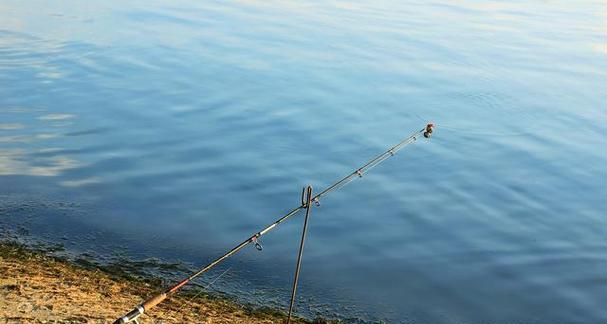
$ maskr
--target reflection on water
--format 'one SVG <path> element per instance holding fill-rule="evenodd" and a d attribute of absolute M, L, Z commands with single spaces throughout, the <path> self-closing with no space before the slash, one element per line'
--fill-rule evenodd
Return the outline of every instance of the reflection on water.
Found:
<path fill-rule="evenodd" d="M 243 1 L 230 3 L 198 2 L 21 2 L 9 0 L 0 3 L 0 233 L 17 232 L 26 240 L 63 244 L 68 252 L 102 261 L 156 258 L 195 267 L 204 264 L 296 205 L 303 185 L 312 184 L 317 191 L 430 120 L 439 125 L 434 139 L 412 145 L 356 183 L 328 197 L 312 215 L 301 279 L 299 313 L 344 318 L 350 321 L 383 321 L 403 323 L 599 323 L 607 320 L 602 302 L 607 296 L 604 273 L 607 262 L 605 231 L 606 125 L 607 72 L 605 6 L 599 2 L 503 2 L 445 1 L 290 3 Z M 213 286 L 248 302 L 286 307 L 302 219 L 296 218 L 265 237 L 263 254 L 249 248 L 201 281 L 232 269 Z"/>
<path fill-rule="evenodd" d="M 43 120 L 52 120 L 50 121 L 58 120 L 62 120 L 71 119 L 75 117 L 74 115 L 70 114 L 48 114 L 50 115 L 45 115 L 38 117 L 38 119 Z"/>
<path fill-rule="evenodd" d="M 22 150 L 0 150 L 0 175 L 17 175 L 40 176 L 56 176 L 67 170 L 81 166 L 78 162 L 65 156 L 56 156 L 51 158 L 37 159 L 33 159 L 30 153 Z"/>
<path fill-rule="evenodd" d="M 32 120 L 33 114 L 40 111 L 23 108 L 10 108 L 0 111 L 0 117 L 4 120 L 9 121 L 14 118 L 25 122 L 25 124 L 21 123 L 12 123 L 0 124 L 0 143 L 13 146 L 13 147 L 0 148 L 0 175 L 47 176 L 57 176 L 68 170 L 85 166 L 72 157 L 60 154 L 54 155 L 53 152 L 62 150 L 58 148 L 54 148 L 48 144 L 44 144 L 60 136 L 60 133 L 38 133 L 35 131 L 28 131 L 26 125 L 36 126 Z M 75 117 L 73 114 L 48 114 L 34 117 L 41 121 L 53 121 L 71 119 Z M 80 182 L 68 181 L 66 185 L 72 185 Z M 49 124 L 53 127 L 61 126 L 68 126 L 66 125 Z M 21 114 L 16 118 L 11 114 Z M 45 156 L 38 156 L 41 154 Z"/>
<path fill-rule="evenodd" d="M 14 124 L 0 124 L 0 130 L 10 130 L 21 129 L 25 127 L 23 126 L 25 125 L 16 123 Z"/>

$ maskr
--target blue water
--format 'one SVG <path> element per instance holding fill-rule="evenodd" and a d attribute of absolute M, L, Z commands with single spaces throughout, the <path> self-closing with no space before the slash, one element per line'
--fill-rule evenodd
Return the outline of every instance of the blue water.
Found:
<path fill-rule="evenodd" d="M 361 179 L 327 197 L 312 213 L 301 278 L 297 312 L 310 317 L 321 315 L 358 321 L 406 323 L 603 323 L 607 321 L 607 202 L 607 104 L 607 5 L 600 1 L 370 1 L 364 2 L 175 1 L 5 1 L 0 2 L 0 229 L 25 240 L 64 245 L 68 252 L 97 260 L 154 258 L 191 267 L 203 265 L 299 204 L 301 186 L 309 184 L 320 190 L 430 120 L 438 124 L 434 138 L 416 142 Z M 250 247 L 204 278 L 204 283 L 230 268 L 212 287 L 238 297 L 241 301 L 286 308 L 302 222 L 301 216 L 285 223 L 261 240 L 265 248 L 261 253 Z"/>

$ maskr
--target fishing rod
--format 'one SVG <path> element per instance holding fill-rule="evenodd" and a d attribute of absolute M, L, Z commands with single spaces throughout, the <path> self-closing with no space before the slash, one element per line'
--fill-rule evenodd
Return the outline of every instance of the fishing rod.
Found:
<path fill-rule="evenodd" d="M 113 324 L 123 324 L 135 321 L 142 315 L 174 294 L 181 288 L 197 277 L 208 271 L 246 246 L 253 242 L 256 249 L 261 251 L 263 248 L 258 239 L 262 236 L 266 234 L 280 224 L 302 210 L 307 209 L 308 205 L 302 194 L 302 200 L 300 205 L 281 217 L 273 223 L 248 238 L 244 241 L 191 275 L 160 293 L 156 294 L 139 305 L 122 317 L 117 319 Z M 343 187 L 358 177 L 360 177 L 367 172 L 408 145 L 416 141 L 418 137 L 422 135 L 426 138 L 430 138 L 434 129 L 434 124 L 428 123 L 424 128 L 413 133 L 397 144 L 372 159 L 365 164 L 331 185 L 319 193 L 307 200 L 313 202 L 316 206 L 320 206 L 320 199 L 329 193 Z"/>

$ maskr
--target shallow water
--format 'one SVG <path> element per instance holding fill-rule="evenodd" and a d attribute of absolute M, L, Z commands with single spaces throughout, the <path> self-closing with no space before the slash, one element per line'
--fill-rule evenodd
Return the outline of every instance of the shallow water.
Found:
<path fill-rule="evenodd" d="M 215 2 L 180 1 L 174 2 L 147 1 L 61 2 L 4 0 L 0 5 L 0 228 L 28 240 L 63 244 L 67 251 L 100 260 L 157 258 L 196 267 L 206 263 L 297 205 L 302 185 L 311 184 L 318 191 L 430 120 L 438 124 L 434 139 L 415 143 L 355 183 L 327 197 L 312 214 L 302 273 L 298 309 L 302 314 L 399 323 L 596 323 L 607 321 L 607 287 L 606 194 L 607 4 L 588 1 L 397 1 L 295 3 L 259 1 Z M 286 307 L 302 221 L 298 216 L 262 239 L 262 254 L 250 247 L 202 280 L 206 282 L 230 268 L 213 286 L 249 302 Z"/>

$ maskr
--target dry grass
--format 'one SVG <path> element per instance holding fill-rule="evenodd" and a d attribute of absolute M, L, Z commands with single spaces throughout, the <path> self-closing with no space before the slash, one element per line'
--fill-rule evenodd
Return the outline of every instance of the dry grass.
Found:
<path fill-rule="evenodd" d="M 160 289 L 145 281 L 128 279 L 111 275 L 98 269 L 94 270 L 81 268 L 65 261 L 47 256 L 42 253 L 31 251 L 18 244 L 7 242 L 0 242 L 0 323 L 110 323 L 137 303 Z M 231 301 L 202 296 L 191 301 L 184 297 L 175 296 L 139 319 L 143 323 L 284 323 L 284 315 L 274 312 L 252 311 Z"/>

